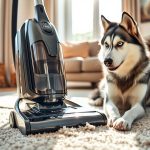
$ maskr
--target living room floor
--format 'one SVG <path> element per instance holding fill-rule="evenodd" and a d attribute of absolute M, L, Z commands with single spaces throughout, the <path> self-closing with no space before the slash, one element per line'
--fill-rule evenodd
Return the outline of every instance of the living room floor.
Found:
<path fill-rule="evenodd" d="M 139 120 L 134 123 L 131 131 L 117 131 L 113 128 L 109 128 L 106 126 L 100 126 L 96 127 L 91 125 L 87 123 L 86 126 L 77 128 L 67 128 L 65 127 L 56 132 L 52 133 L 46 133 L 33 135 L 25 136 L 20 133 L 18 129 L 13 129 L 9 127 L 9 122 L 8 120 L 11 109 L 0 108 L 0 150 L 5 150 L 7 149 L 12 150 L 16 149 L 17 150 L 44 150 L 42 149 L 49 150 L 111 150 L 117 150 L 115 149 L 122 150 L 150 150 L 150 108 L 147 109 L 147 114 L 143 118 Z M 68 98 L 77 103 L 83 106 L 89 106 L 88 101 L 88 94 L 93 90 L 89 87 L 81 88 L 76 89 L 75 87 L 68 90 Z M 16 94 L 16 89 L 6 89 L 4 90 L 0 89 L 0 107 L 3 105 L 3 107 L 13 107 L 14 105 Z"/>

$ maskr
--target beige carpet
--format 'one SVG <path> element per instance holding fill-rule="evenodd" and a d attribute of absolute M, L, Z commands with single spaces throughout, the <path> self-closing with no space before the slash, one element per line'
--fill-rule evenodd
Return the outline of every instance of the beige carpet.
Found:
<path fill-rule="evenodd" d="M 17 130 L 19 129 L 11 129 L 8 125 L 8 115 L 10 110 L 0 108 L 0 150 L 18 150 L 16 149 L 25 150 L 79 150 L 131 150 L 150 150 L 150 109 L 148 109 L 148 113 L 145 117 L 138 121 L 134 123 L 132 130 L 127 132 L 120 132 L 108 127 L 104 126 L 99 127 L 95 127 L 87 124 L 87 126 L 78 128 L 65 128 L 65 127 L 57 132 L 53 133 L 38 134 L 36 135 L 24 136 Z"/>

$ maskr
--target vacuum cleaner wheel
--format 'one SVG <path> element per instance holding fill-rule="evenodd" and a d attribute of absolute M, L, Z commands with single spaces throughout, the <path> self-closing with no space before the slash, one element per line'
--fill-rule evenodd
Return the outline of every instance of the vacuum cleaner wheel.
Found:
<path fill-rule="evenodd" d="M 13 111 L 11 111 L 9 117 L 9 123 L 11 128 L 17 128 L 16 121 L 15 120 L 15 116 Z"/>

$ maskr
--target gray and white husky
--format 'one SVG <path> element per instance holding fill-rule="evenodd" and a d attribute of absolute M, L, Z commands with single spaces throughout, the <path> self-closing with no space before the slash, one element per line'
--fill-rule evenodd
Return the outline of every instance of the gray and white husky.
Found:
<path fill-rule="evenodd" d="M 104 99 L 103 106 L 105 112 L 108 119 L 108 126 L 113 127 L 118 130 L 130 130 L 132 125 L 133 121 L 141 117 L 145 114 L 145 106 L 150 100 L 150 69 L 149 52 L 143 39 L 140 33 L 136 23 L 132 17 L 127 13 L 123 11 L 121 23 L 115 23 L 108 20 L 103 16 L 101 16 L 102 23 L 104 30 L 104 34 L 101 41 L 102 48 L 100 54 L 102 56 L 105 70 L 104 75 L 104 80 L 100 82 L 99 90 L 95 91 L 92 95 L 93 101 L 96 105 L 101 103 L 101 98 Z M 103 90 L 103 82 L 105 86 Z"/>

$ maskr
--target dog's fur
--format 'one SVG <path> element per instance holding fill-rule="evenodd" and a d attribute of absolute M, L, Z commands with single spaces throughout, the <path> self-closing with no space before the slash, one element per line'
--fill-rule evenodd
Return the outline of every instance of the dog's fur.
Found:
<path fill-rule="evenodd" d="M 95 90 L 94 94 L 91 96 L 96 104 L 100 104 L 102 99 L 104 99 L 103 106 L 105 112 L 108 119 L 108 126 L 113 127 L 118 130 L 130 130 L 132 125 L 133 121 L 141 117 L 145 114 L 145 104 L 150 101 L 150 67 L 149 54 L 147 48 L 143 39 L 139 31 L 136 23 L 132 17 L 127 13 L 123 11 L 121 23 L 116 23 L 108 21 L 104 16 L 101 17 L 102 23 L 104 30 L 104 35 L 101 41 L 102 48 L 100 53 L 100 57 L 103 58 L 103 62 L 105 62 L 105 76 L 104 80 L 100 82 L 100 90 Z M 107 62 L 108 58 L 110 60 Z M 101 90 L 103 87 L 103 91 Z"/>

